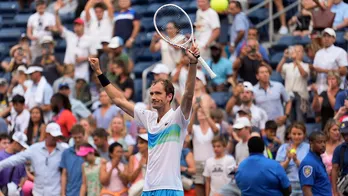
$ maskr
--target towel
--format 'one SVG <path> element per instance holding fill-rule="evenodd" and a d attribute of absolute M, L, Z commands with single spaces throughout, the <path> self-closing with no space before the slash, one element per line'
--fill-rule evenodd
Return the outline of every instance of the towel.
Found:
<path fill-rule="evenodd" d="M 45 86 L 47 83 L 47 81 L 45 77 L 41 77 L 41 78 L 38 84 L 37 83 L 37 88 L 35 92 L 32 92 L 33 86 L 36 84 L 31 85 L 27 90 L 25 94 L 25 98 L 26 104 L 29 108 L 30 109 L 35 106 L 40 105 L 43 103 L 44 92 Z M 34 99 L 32 98 L 33 96 L 34 98 Z"/>

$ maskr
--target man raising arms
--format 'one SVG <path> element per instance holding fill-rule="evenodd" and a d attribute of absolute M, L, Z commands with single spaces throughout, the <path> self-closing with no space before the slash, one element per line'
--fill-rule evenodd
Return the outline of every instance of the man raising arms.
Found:
<path fill-rule="evenodd" d="M 142 196 L 184 196 L 180 172 L 180 158 L 187 127 L 189 123 L 192 105 L 192 101 L 195 83 L 197 63 L 197 56 L 199 56 L 199 51 L 194 44 L 189 51 L 186 52 L 190 59 L 190 63 L 187 80 L 184 93 L 181 104 L 175 111 L 171 108 L 170 104 L 174 97 L 174 88 L 172 84 L 169 80 L 158 80 L 153 83 L 150 88 L 150 94 L 152 106 L 157 112 L 146 110 L 136 107 L 124 97 L 122 92 L 115 88 L 103 74 L 100 68 L 98 58 L 93 58 L 89 59 L 90 64 L 97 75 L 100 82 L 108 95 L 116 105 L 135 119 L 139 125 L 145 127 L 148 131 L 148 152 L 149 150 L 146 177 Z"/>

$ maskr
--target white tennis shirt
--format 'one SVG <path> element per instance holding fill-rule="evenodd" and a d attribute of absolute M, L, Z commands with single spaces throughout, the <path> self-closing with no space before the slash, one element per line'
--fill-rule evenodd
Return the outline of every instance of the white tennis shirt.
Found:
<path fill-rule="evenodd" d="M 173 190 L 183 190 L 181 179 L 180 166 L 180 158 L 184 140 L 187 133 L 187 127 L 189 123 L 189 119 L 186 120 L 179 106 L 175 111 L 172 109 L 167 112 L 161 119 L 159 123 L 157 123 L 158 116 L 157 112 L 143 109 L 136 106 L 134 110 L 134 118 L 139 124 L 147 129 L 148 133 L 148 160 L 144 187 L 143 191 L 148 191 L 168 189 Z"/>

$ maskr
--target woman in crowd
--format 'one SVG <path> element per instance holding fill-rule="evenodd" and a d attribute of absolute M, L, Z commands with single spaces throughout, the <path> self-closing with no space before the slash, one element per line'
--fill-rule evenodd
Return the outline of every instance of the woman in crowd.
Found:
<path fill-rule="evenodd" d="M 27 66 L 29 63 L 30 65 L 30 59 L 26 52 L 24 51 L 23 47 L 19 45 L 16 45 L 12 47 L 10 51 L 11 60 L 12 61 L 8 62 L 3 61 L 1 64 L 2 69 L 3 69 L 7 72 L 11 72 L 16 71 L 18 67 L 22 65 Z"/>
<path fill-rule="evenodd" d="M 215 109 L 216 107 L 216 106 L 215 102 L 211 97 L 206 91 L 206 81 L 204 73 L 200 70 L 197 70 L 196 76 L 196 80 L 194 93 L 193 102 L 192 104 L 199 103 L 203 109 L 204 108 L 206 110 Z"/>
<path fill-rule="evenodd" d="M 30 111 L 30 118 L 27 130 L 26 129 L 26 133 L 28 140 L 28 144 L 30 145 L 40 141 L 43 141 L 45 137 L 45 132 L 46 126 L 44 122 L 44 115 L 42 109 L 39 107 L 33 107 Z"/>
<path fill-rule="evenodd" d="M 182 150 L 180 162 L 181 168 L 182 181 L 184 189 L 184 195 L 187 196 L 195 196 L 196 194 L 195 188 L 193 185 L 193 181 L 192 176 L 196 173 L 196 169 L 195 162 L 193 156 L 193 154 L 189 148 L 183 148 Z"/>
<path fill-rule="evenodd" d="M 78 156 L 83 157 L 84 161 L 85 161 L 82 165 L 82 185 L 80 189 L 80 196 L 96 196 L 100 194 L 101 188 L 102 187 L 100 182 L 99 175 L 101 163 L 101 158 L 97 156 L 98 154 L 94 148 L 88 143 L 86 143 L 81 145 L 79 149 L 76 153 Z"/>
<path fill-rule="evenodd" d="M 102 185 L 103 186 L 101 191 L 100 196 L 107 196 L 114 195 L 127 196 L 127 194 L 128 175 L 126 174 L 127 168 L 121 161 L 123 154 L 123 152 L 122 145 L 116 142 L 109 146 L 109 153 L 111 160 L 110 162 L 102 161 L 102 162 L 100 170 L 100 181 Z"/>
<path fill-rule="evenodd" d="M 312 103 L 312 107 L 315 112 L 320 112 L 321 116 L 321 124 L 323 128 L 329 119 L 334 117 L 335 111 L 334 113 L 334 108 L 336 99 L 336 95 L 341 91 L 340 87 L 339 87 L 341 83 L 341 78 L 338 72 L 334 71 L 329 71 L 327 75 L 327 80 L 328 88 L 325 92 L 324 90 L 319 96 L 316 85 L 312 85 L 312 90 L 314 94 L 313 102 Z"/>
<path fill-rule="evenodd" d="M 125 97 L 129 100 L 132 100 L 134 92 L 134 83 L 132 79 L 130 78 L 130 74 L 127 67 L 124 63 L 123 61 L 119 60 L 115 62 L 116 66 L 116 71 L 117 77 L 115 83 L 123 93 Z"/>
<path fill-rule="evenodd" d="M 277 153 L 276 159 L 286 171 L 288 177 L 291 183 L 292 191 L 292 196 L 303 196 L 299 180 L 298 169 L 300 165 L 301 161 L 302 161 L 309 151 L 309 144 L 304 141 L 306 137 L 306 128 L 304 124 L 296 122 L 292 124 L 290 134 L 290 142 L 285 144 L 281 145 Z"/>
<path fill-rule="evenodd" d="M 8 90 L 8 94 L 12 96 L 9 97 L 12 97 L 17 94 L 20 95 L 24 96 L 25 93 L 28 87 L 32 85 L 32 80 L 28 80 L 26 73 L 25 75 L 26 67 L 23 65 L 22 65 L 18 67 L 17 71 L 13 72 L 11 83 Z"/>

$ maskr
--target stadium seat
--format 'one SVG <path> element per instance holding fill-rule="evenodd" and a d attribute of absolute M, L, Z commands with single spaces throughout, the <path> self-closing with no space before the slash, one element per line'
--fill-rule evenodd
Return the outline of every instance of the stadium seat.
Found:
<path fill-rule="evenodd" d="M 160 53 L 153 53 L 148 49 L 150 48 L 143 48 L 143 49 L 139 55 L 136 62 L 145 62 L 156 61 L 160 60 L 161 56 Z"/>
<path fill-rule="evenodd" d="M 231 96 L 232 96 L 232 93 L 228 92 L 214 92 L 210 94 L 210 95 L 215 102 L 217 106 L 221 108 L 225 108 L 226 104 Z"/>
<path fill-rule="evenodd" d="M 141 25 L 142 31 L 147 32 L 153 31 L 155 30 L 153 22 L 153 18 L 151 17 L 145 17 L 147 18 L 142 18 L 141 21 Z"/>
<path fill-rule="evenodd" d="M 142 102 L 142 79 L 135 79 L 134 82 L 134 96 L 133 100 L 136 102 Z"/>
<path fill-rule="evenodd" d="M 131 7 L 135 10 L 135 12 L 141 16 L 143 16 L 144 12 L 145 14 L 146 8 L 145 10 L 144 6 L 140 5 L 136 5 Z"/>
<path fill-rule="evenodd" d="M 266 19 L 267 17 L 268 19 L 268 9 L 264 8 L 262 8 L 255 10 L 256 11 L 250 13 L 248 16 L 250 20 L 253 24 L 256 24 Z"/>
<path fill-rule="evenodd" d="M 275 69 L 276 69 L 276 68 L 278 64 L 282 58 L 283 56 L 283 52 L 277 52 L 279 53 L 272 54 L 270 57 L 270 62 L 269 62 L 272 68 Z"/>
<path fill-rule="evenodd" d="M 274 70 L 273 69 L 271 76 L 270 75 L 270 80 L 278 82 L 283 83 L 284 81 L 281 75 L 281 74 Z"/>
<path fill-rule="evenodd" d="M 312 132 L 317 131 L 321 131 L 322 129 L 321 124 L 319 123 L 307 123 L 305 124 L 306 128 L 306 133 L 308 137 Z"/>
<path fill-rule="evenodd" d="M 19 8 L 19 6 L 17 2 L 15 1 L 11 1 L 13 2 L 0 2 L 0 13 L 3 14 L 11 14 L 15 15 L 17 12 Z"/>
<path fill-rule="evenodd" d="M 299 39 L 297 43 L 305 46 L 306 45 L 311 43 L 311 40 L 309 36 L 303 36 L 305 37 L 301 37 L 301 39 Z"/>
<path fill-rule="evenodd" d="M 28 20 L 31 14 L 17 14 L 14 18 L 14 25 L 17 27 L 26 27 L 27 25 Z"/>
<path fill-rule="evenodd" d="M 3 57 L 6 57 L 4 56 L 8 55 L 9 50 L 7 46 L 4 44 L 0 43 L 0 58 L 2 61 Z"/>
<path fill-rule="evenodd" d="M 147 68 L 154 64 L 156 62 L 142 62 L 135 64 L 133 71 L 133 74 L 134 72 L 136 78 L 141 78 L 142 76 L 142 72 Z"/>
<path fill-rule="evenodd" d="M 297 39 L 293 36 L 284 36 L 279 39 L 279 40 L 272 48 L 278 51 L 282 51 L 282 52 L 287 48 L 292 45 L 294 45 L 298 43 L 296 40 Z"/>
<path fill-rule="evenodd" d="M 158 8 L 164 4 L 156 3 L 155 3 L 148 6 L 146 6 L 142 9 L 145 9 L 144 16 L 151 17 L 153 17 Z"/>
<path fill-rule="evenodd" d="M 0 32 L 0 41 L 4 42 L 13 41 L 18 41 L 21 35 L 21 34 L 25 32 L 25 29 L 19 28 L 8 28 L 4 29 L 1 29 Z"/>

